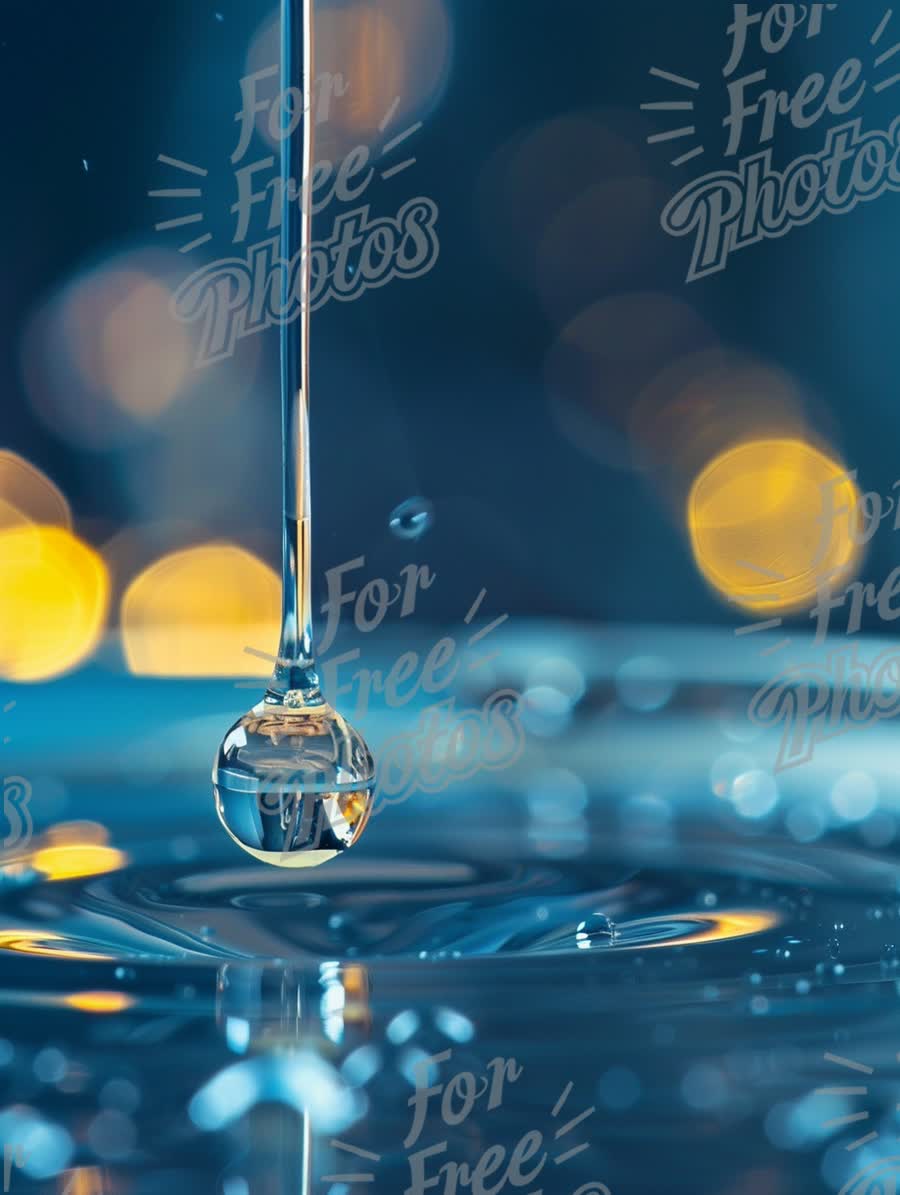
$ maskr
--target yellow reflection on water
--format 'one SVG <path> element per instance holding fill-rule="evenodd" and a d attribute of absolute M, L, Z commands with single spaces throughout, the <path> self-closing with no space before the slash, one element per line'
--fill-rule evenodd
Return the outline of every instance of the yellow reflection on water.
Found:
<path fill-rule="evenodd" d="M 280 627 L 281 584 L 275 572 L 250 552 L 229 543 L 213 543 L 174 553 L 154 563 L 132 582 L 122 600 L 121 620 L 123 643 L 127 661 L 132 673 L 155 676 L 265 676 L 271 673 L 272 664 L 246 652 L 245 647 L 277 653 Z"/>
<path fill-rule="evenodd" d="M 28 854 L 14 856 L 3 869 L 20 871 L 23 867 L 40 873 L 49 881 L 59 881 L 103 875 L 123 868 L 130 861 L 125 853 L 109 845 L 107 830 L 101 825 L 90 822 L 73 822 L 62 824 L 49 830 Z"/>
<path fill-rule="evenodd" d="M 742 609 L 776 614 L 803 609 L 815 598 L 819 579 L 831 574 L 836 589 L 856 571 L 862 557 L 858 544 L 859 490 L 840 462 L 799 439 L 773 439 L 744 442 L 720 454 L 700 472 L 691 489 L 687 505 L 687 521 L 695 563 L 707 581 L 720 593 Z"/>
<path fill-rule="evenodd" d="M 113 847 L 85 844 L 71 844 L 44 848 L 35 852 L 31 860 L 32 867 L 43 874 L 50 882 L 101 875 L 120 869 L 127 863 L 127 855 Z"/>
<path fill-rule="evenodd" d="M 69 940 L 51 931 L 38 931 L 23 929 L 0 930 L 0 950 L 37 956 L 61 958 L 78 961 L 104 961 L 109 957 L 103 954 L 79 950 L 63 944 Z"/>
<path fill-rule="evenodd" d="M 63 997 L 63 1003 L 67 1006 L 77 1010 L 99 1014 L 109 1014 L 121 1012 L 133 1007 L 136 1003 L 136 997 L 125 993 L 110 991 L 83 991 L 69 994 Z"/>
<path fill-rule="evenodd" d="M 627 941 L 620 944 L 622 948 L 642 949 L 669 948 L 673 946 L 731 940 L 762 933 L 779 925 L 780 917 L 771 911 L 741 910 L 690 914 L 679 913 L 670 917 L 659 917 L 642 919 L 636 924 L 642 931 L 656 924 L 662 926 L 669 925 L 674 921 L 687 923 L 696 927 L 680 934 L 657 941 L 640 941 L 630 945 Z"/>
<path fill-rule="evenodd" d="M 102 557 L 63 527 L 25 525 L 0 529 L 0 675 L 16 681 L 36 681 L 56 676 L 78 665 L 96 646 L 105 625 L 109 596 L 109 577 Z"/>

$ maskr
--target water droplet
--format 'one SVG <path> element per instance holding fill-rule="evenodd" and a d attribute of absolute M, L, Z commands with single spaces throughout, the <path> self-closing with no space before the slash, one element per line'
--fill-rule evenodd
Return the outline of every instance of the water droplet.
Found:
<path fill-rule="evenodd" d="M 676 682 L 671 668 L 667 662 L 657 657 L 638 657 L 627 660 L 617 671 L 615 681 L 619 699 L 626 708 L 643 713 L 655 712 L 665 707 L 671 699 L 676 689 Z"/>
<path fill-rule="evenodd" d="M 841 949 L 840 942 L 837 938 L 831 938 L 827 943 L 826 949 L 830 959 L 835 960 L 839 958 Z"/>
<path fill-rule="evenodd" d="M 595 913 L 579 924 L 576 931 L 576 944 L 579 949 L 585 950 L 602 947 L 610 946 L 615 940 L 617 933 L 615 926 L 606 916 L 600 913 Z"/>
<path fill-rule="evenodd" d="M 400 504 L 391 514 L 389 524 L 391 532 L 399 538 L 409 540 L 417 540 L 430 529 L 434 521 L 434 507 L 427 499 L 420 497 L 413 497 Z"/>
<path fill-rule="evenodd" d="M 136 972 L 131 968 L 127 968 L 123 966 L 119 966 L 115 970 L 114 974 L 116 979 L 123 981 L 130 981 L 136 979 Z"/>

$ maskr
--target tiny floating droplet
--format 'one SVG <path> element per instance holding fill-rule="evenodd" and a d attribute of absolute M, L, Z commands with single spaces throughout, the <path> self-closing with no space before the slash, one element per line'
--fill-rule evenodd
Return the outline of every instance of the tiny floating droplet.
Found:
<path fill-rule="evenodd" d="M 391 532 L 399 538 L 409 540 L 417 540 L 430 529 L 434 521 L 434 509 L 432 503 L 421 497 L 413 497 L 400 504 L 391 514 L 389 524 Z"/>
<path fill-rule="evenodd" d="M 579 924 L 576 931 L 576 944 L 578 949 L 585 950 L 611 946 L 617 936 L 616 927 L 610 919 L 601 913 L 595 913 Z"/>

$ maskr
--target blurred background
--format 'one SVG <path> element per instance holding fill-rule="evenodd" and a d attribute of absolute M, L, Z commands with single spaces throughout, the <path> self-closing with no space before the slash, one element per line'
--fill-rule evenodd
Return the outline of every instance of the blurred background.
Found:
<path fill-rule="evenodd" d="M 817 1195 L 895 1157 L 899 1126 L 900 798 L 895 724 L 870 705 L 864 733 L 837 737 L 802 709 L 794 745 L 816 747 L 811 766 L 778 771 L 780 726 L 750 723 L 748 703 L 779 671 L 843 640 L 849 609 L 832 612 L 825 644 L 811 638 L 819 585 L 887 584 L 898 555 L 894 193 L 732 252 L 724 269 L 687 283 L 693 245 L 662 230 L 665 205 L 695 179 L 725 166 L 730 3 L 647 0 L 319 0 L 314 113 L 317 141 L 312 387 L 315 596 L 321 610 L 328 571 L 345 564 L 344 592 L 418 563 L 436 576 L 402 624 L 397 603 L 377 636 L 357 629 L 361 674 L 339 700 L 379 758 L 446 696 L 423 687 L 394 703 L 365 669 L 389 673 L 472 613 L 472 655 L 445 693 L 479 711 L 496 691 L 521 694 L 522 756 L 386 810 L 348 857 L 309 874 L 253 866 L 218 827 L 208 769 L 221 734 L 260 694 L 279 635 L 281 463 L 278 329 L 271 325 L 273 243 L 278 234 L 275 0 L 96 0 L 81 4 L 0 2 L 0 88 L 5 116 L 0 314 L 0 740 L 5 820 L 0 872 L 0 1142 L 27 1145 L 12 1180 L 58 1195 L 263 1194 L 300 1189 L 317 1091 L 339 1118 L 316 1122 L 318 1173 L 331 1172 L 330 1135 L 352 1125 L 400 1191 L 414 1065 L 452 1041 L 456 1059 L 516 1057 L 529 1067 L 516 1103 L 452 1147 L 475 1164 L 493 1131 L 508 1144 L 546 1119 L 567 1084 L 599 1111 L 565 1190 L 599 1177 L 618 1195 L 666 1189 L 713 1195 Z M 780 114 L 766 143 L 755 113 L 736 158 L 771 147 L 776 168 L 821 150 L 828 129 L 856 118 L 885 131 L 896 116 L 900 10 L 814 3 L 778 52 L 765 53 L 754 25 L 734 79 L 764 70 Z M 822 89 L 858 53 L 866 92 L 858 106 L 797 129 L 783 114 L 802 81 L 819 71 Z M 896 584 L 881 605 L 857 601 L 861 659 L 890 651 Z M 873 685 L 808 669 L 806 686 L 852 722 Z M 800 9 L 776 4 L 775 42 Z M 866 1073 L 869 1089 L 830 1086 Z M 344 254 L 322 275 L 328 245 Z"/>
<path fill-rule="evenodd" d="M 421 606 L 423 618 L 460 618 L 482 585 L 496 610 L 593 622 L 741 624 L 768 569 L 802 580 L 767 605 L 807 621 L 814 589 L 809 503 L 845 469 L 859 471 L 859 488 L 888 496 L 900 472 L 895 452 L 892 196 L 733 253 L 725 270 L 687 285 L 691 243 L 662 232 L 659 213 L 675 191 L 722 160 L 727 14 L 713 1 L 682 9 L 645 0 L 626 5 L 520 0 L 512 18 L 507 6 L 436 0 L 322 0 L 319 19 L 317 159 L 338 165 L 364 145 L 380 169 L 356 204 L 333 196 L 316 215 L 316 237 L 329 239 L 340 214 L 367 203 L 371 218 L 394 217 L 408 200 L 425 197 L 438 207 L 439 256 L 419 278 L 396 278 L 348 303 L 331 299 L 313 315 L 314 565 L 319 596 L 326 569 L 365 554 L 367 576 L 391 576 L 414 556 L 441 576 Z M 264 108 L 238 162 L 242 79 L 277 64 L 276 9 L 264 0 L 97 0 L 88 6 L 4 6 L 0 35 L 7 183 L 0 200 L 6 244 L 0 303 L 0 376 L 6 416 L 0 474 L 3 519 L 4 623 L 18 626 L 0 667 L 10 679 L 38 679 L 86 658 L 104 629 L 171 619 L 175 589 L 185 618 L 268 625 L 253 642 L 275 642 L 280 497 L 277 329 L 240 336 L 231 355 L 204 365 L 204 321 L 174 318 L 171 303 L 191 274 L 271 239 L 270 202 L 256 201 L 237 244 L 238 170 L 262 162 L 250 186 L 272 197 L 274 143 Z M 852 47 L 867 48 L 875 14 L 844 4 L 811 41 L 798 34 L 781 54 L 764 56 L 751 37 L 742 71 L 765 65 L 775 88 L 820 68 L 828 79 Z M 692 119 L 713 154 L 673 168 L 685 143 L 647 140 L 672 127 L 671 114 L 640 107 L 687 94 L 649 71 L 652 66 L 697 82 Z M 842 574 L 884 579 L 895 554 L 892 534 L 875 537 L 864 554 L 839 531 L 826 560 Z M 148 647 L 138 671 L 234 671 L 223 641 L 210 650 L 197 643 L 187 657 Z M 775 144 L 782 164 L 822 140 L 781 120 Z M 891 90 L 866 96 L 866 126 L 889 127 Z M 727 455 L 737 446 L 775 440 L 780 451 Z M 40 543 L 23 529 L 37 523 L 67 532 Z M 274 102 L 277 81 L 266 76 L 257 94 Z"/>

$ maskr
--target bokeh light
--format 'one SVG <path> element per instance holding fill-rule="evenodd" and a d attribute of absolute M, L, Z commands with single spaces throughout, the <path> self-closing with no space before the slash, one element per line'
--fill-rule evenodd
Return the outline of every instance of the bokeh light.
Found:
<path fill-rule="evenodd" d="M 762 440 L 739 444 L 713 459 L 695 480 L 688 499 L 687 520 L 696 565 L 712 587 L 739 607 L 755 612 L 782 613 L 802 609 L 815 597 L 819 577 L 832 574 L 834 586 L 854 572 L 861 557 L 854 526 L 860 493 L 842 465 L 811 445 L 799 440 Z"/>
<path fill-rule="evenodd" d="M 576 202 L 582 204 L 574 230 L 587 228 L 591 210 L 623 214 L 621 193 L 591 191 L 620 179 L 639 180 L 653 174 L 645 155 L 643 119 L 633 113 L 609 108 L 571 112 L 520 130 L 492 156 L 479 179 L 476 199 L 485 248 L 509 273 L 527 286 L 536 287 L 540 256 L 552 296 L 559 296 L 558 282 L 552 278 L 552 255 L 562 236 L 562 251 L 568 255 L 572 240 L 559 224 L 566 208 Z M 623 259 L 617 244 L 620 237 L 626 242 L 625 259 L 632 249 L 640 259 L 645 248 L 627 229 L 642 226 L 639 213 L 630 213 L 627 224 L 591 225 L 588 242 L 581 244 L 581 270 L 586 259 L 597 268 L 599 288 L 619 273 Z M 604 263 L 607 246 L 613 251 L 612 269 L 608 272 Z M 596 287 L 589 296 L 597 298 Z"/>
<path fill-rule="evenodd" d="M 75 667 L 93 651 L 104 629 L 109 599 L 109 579 L 102 557 L 70 532 L 60 527 L 23 525 L 0 530 L 0 675 L 12 680 L 33 681 L 54 677 Z"/>
<path fill-rule="evenodd" d="M 717 337 L 705 320 L 685 301 L 662 292 L 638 292 L 611 296 L 593 303 L 568 322 L 549 351 L 545 364 L 545 378 L 555 417 L 561 429 L 575 445 L 610 466 L 627 469 L 635 464 L 635 457 L 626 438 L 636 399 L 657 375 L 680 356 L 716 345 Z"/>
<path fill-rule="evenodd" d="M 448 80 L 452 51 L 452 23 L 443 0 L 356 0 L 350 3 L 324 3 L 316 9 L 316 65 L 313 106 L 317 127 L 316 160 L 341 158 L 357 144 L 369 144 L 389 138 L 416 119 L 425 117 L 441 96 Z M 279 16 L 275 10 L 259 29 L 248 50 L 245 76 L 263 72 L 279 63 Z M 278 146 L 278 108 L 266 104 L 256 117 L 256 129 L 271 151 Z M 256 83 L 259 96 L 275 105 L 281 84 L 277 73 Z M 381 126 L 390 113 L 389 129 L 385 135 Z"/>
<path fill-rule="evenodd" d="M 214 543 L 198 546 L 163 557 L 141 573 L 126 590 L 121 606 L 121 629 L 127 664 L 134 674 L 162 676 L 265 676 L 271 672 L 271 664 L 246 651 L 276 653 L 280 630 L 281 585 L 274 571 L 250 552 L 230 543 Z"/>
<path fill-rule="evenodd" d="M 171 298 L 184 273 L 183 260 L 158 250 L 135 250 L 119 254 L 75 276 L 41 307 L 29 323 L 23 345 L 23 369 L 27 393 L 36 414 L 55 435 L 82 448 L 104 449 L 127 441 L 144 424 L 155 419 L 189 388 L 194 379 L 194 348 L 192 330 L 170 311 Z"/>
<path fill-rule="evenodd" d="M 69 994 L 64 997 L 64 1002 L 66 1006 L 77 1010 L 97 1014 L 111 1014 L 123 1012 L 135 1005 L 136 998 L 126 993 L 110 991 L 82 991 Z"/>
<path fill-rule="evenodd" d="M 29 523 L 72 529 L 72 519 L 70 507 L 61 491 L 45 474 L 16 453 L 6 450 L 0 450 L 0 530 Z"/>
<path fill-rule="evenodd" d="M 123 868 L 129 860 L 124 853 L 109 845 L 107 831 L 102 825 L 90 822 L 74 822 L 62 824 L 49 830 L 42 841 L 28 857 L 29 866 L 52 882 L 107 874 Z"/>

